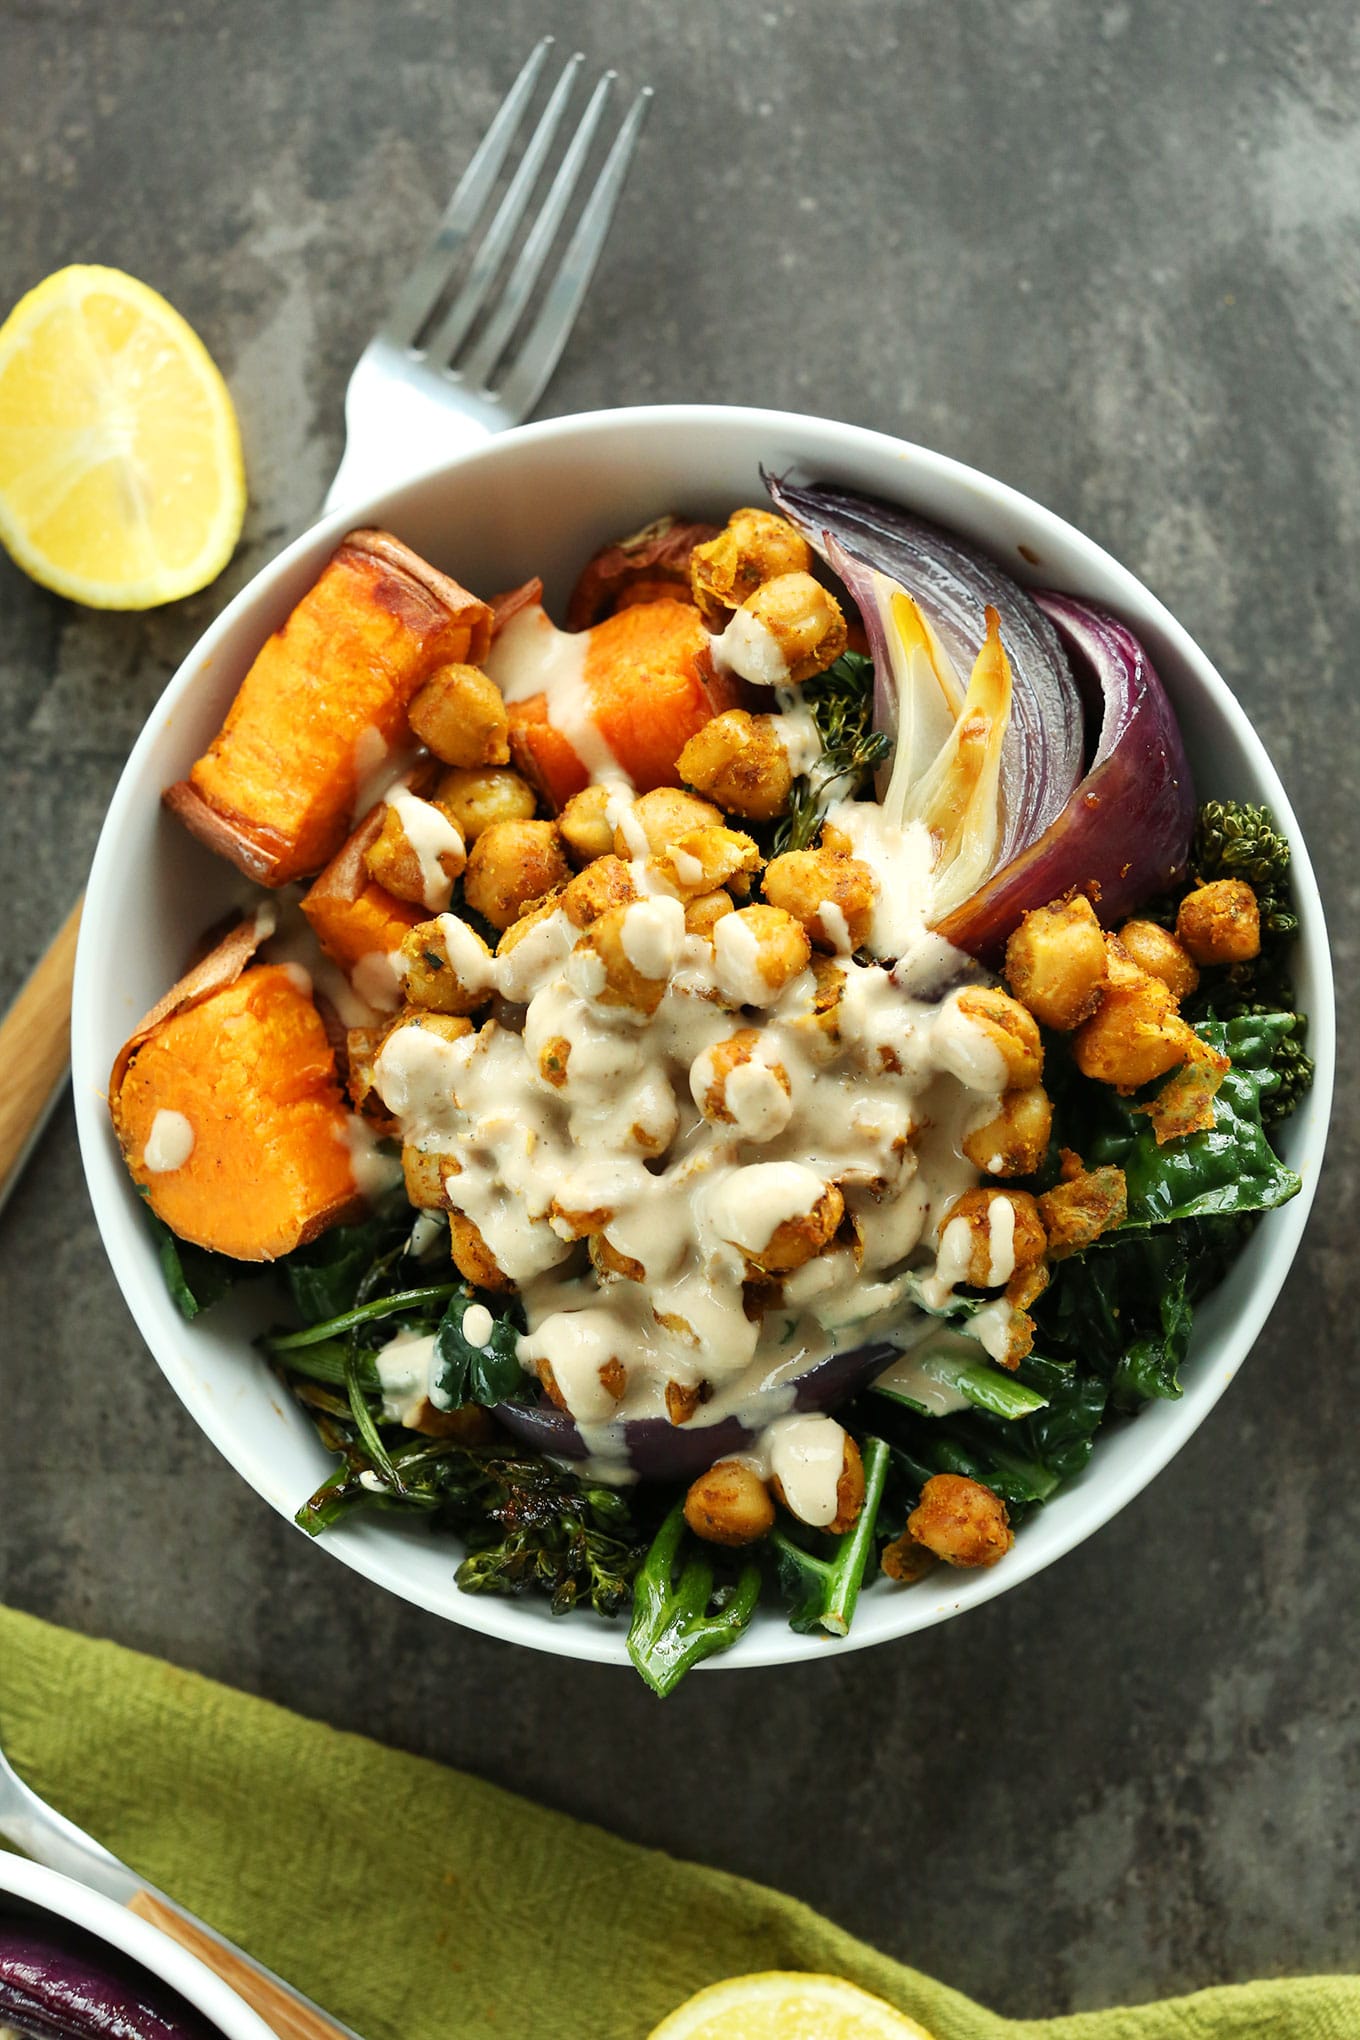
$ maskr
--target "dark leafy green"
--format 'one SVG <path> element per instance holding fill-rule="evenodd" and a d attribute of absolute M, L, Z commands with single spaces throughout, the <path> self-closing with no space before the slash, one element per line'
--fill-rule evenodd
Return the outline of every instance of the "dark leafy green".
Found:
<path fill-rule="evenodd" d="M 209 1251 L 180 1239 L 147 1207 L 145 1215 L 154 1236 L 163 1277 L 172 1299 L 184 1318 L 191 1321 L 218 1301 L 241 1282 L 260 1272 L 257 1267 Z"/>
<path fill-rule="evenodd" d="M 734 1581 L 715 1584 L 715 1548 L 693 1537 L 685 1525 L 682 1501 L 677 1501 L 667 1514 L 633 1580 L 633 1612 L 627 1650 L 636 1669 L 657 1697 L 666 1697 L 686 1673 L 705 1658 L 729 1648 L 748 1626 L 761 1592 L 761 1568 L 752 1558 L 742 1564 Z"/>
<path fill-rule="evenodd" d="M 403 1253 L 410 1234 L 413 1215 L 403 1196 L 359 1223 L 330 1229 L 309 1245 L 296 1250 L 280 1264 L 296 1311 L 305 1326 L 315 1325 L 339 1316 L 359 1301 L 360 1289 L 376 1267 Z"/>
<path fill-rule="evenodd" d="M 789 1624 L 796 1632 L 806 1634 L 822 1630 L 841 1637 L 848 1634 L 869 1560 L 875 1549 L 877 1522 L 892 1453 L 885 1440 L 873 1435 L 865 1439 L 862 1452 L 865 1478 L 865 1502 L 853 1528 L 837 1538 L 796 1535 L 776 1526 L 767 1540 L 775 1555 L 781 1588 L 790 1607 Z"/>
<path fill-rule="evenodd" d="M 520 1310 L 507 1308 L 491 1313 L 492 1328 L 485 1346 L 476 1345 L 464 1333 L 466 1312 L 477 1306 L 469 1290 L 451 1297 L 439 1323 L 434 1352 L 435 1367 L 432 1373 L 432 1398 L 440 1409 L 456 1410 L 472 1402 L 489 1408 L 500 1402 L 518 1399 L 526 1394 L 526 1378 L 518 1358 L 517 1341 L 524 1327 Z"/>

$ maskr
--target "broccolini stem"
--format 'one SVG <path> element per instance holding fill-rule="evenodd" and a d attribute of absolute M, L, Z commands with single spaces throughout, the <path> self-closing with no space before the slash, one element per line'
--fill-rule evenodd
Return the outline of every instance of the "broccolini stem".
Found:
<path fill-rule="evenodd" d="M 759 1566 L 752 1560 L 742 1568 L 736 1587 L 715 1613 L 708 1612 L 713 1593 L 713 1567 L 697 1548 L 685 1559 L 677 1580 L 674 1568 L 687 1535 L 682 1502 L 677 1502 L 665 1519 L 634 1581 L 632 1619 L 628 1640 L 629 1658 L 657 1697 L 666 1697 L 697 1662 L 729 1647 L 747 1627 L 759 1598 L 761 1579 Z"/>
<path fill-rule="evenodd" d="M 798 1600 L 789 1625 L 806 1634 L 819 1627 L 833 1635 L 844 1636 L 849 1632 L 870 1555 L 874 1547 L 876 1522 L 892 1451 L 883 1439 L 870 1435 L 862 1444 L 865 1485 L 864 1501 L 856 1524 L 838 1540 L 833 1558 L 820 1560 L 778 1530 L 771 1531 L 768 1542 L 775 1552 L 786 1588 Z"/>
<path fill-rule="evenodd" d="M 426 1305 L 445 1302 L 462 1287 L 462 1283 L 447 1283 L 407 1290 L 375 1300 L 320 1323 L 293 1332 L 272 1336 L 262 1343 L 272 1357 L 280 1357 L 334 1338 L 362 1324 Z"/>

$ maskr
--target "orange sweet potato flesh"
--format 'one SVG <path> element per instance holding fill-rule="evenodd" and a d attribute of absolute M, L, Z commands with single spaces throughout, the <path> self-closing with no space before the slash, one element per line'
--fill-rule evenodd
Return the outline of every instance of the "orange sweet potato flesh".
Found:
<path fill-rule="evenodd" d="M 407 742 L 406 710 L 411 698 L 436 667 L 446 663 L 480 663 L 490 641 L 491 609 L 386 532 L 362 530 L 350 533 L 279 632 L 268 640 L 244 679 L 220 732 L 185 780 L 166 790 L 165 801 L 194 833 L 260 883 L 277 887 L 320 871 L 340 849 L 349 831 L 364 760 L 362 749 Z"/>
<path fill-rule="evenodd" d="M 638 793 L 680 784 L 676 763 L 686 741 L 715 715 L 739 699 L 731 683 L 714 672 L 708 650 L 708 636 L 697 608 L 670 596 L 627 606 L 590 629 L 584 672 L 594 723 Z M 537 695 L 510 705 L 510 741 L 517 763 L 558 809 L 589 782 L 589 772 L 566 737 L 549 722 L 545 696 Z"/>
<path fill-rule="evenodd" d="M 397 951 L 407 931 L 429 915 L 425 910 L 393 895 L 369 876 L 363 857 L 382 829 L 385 804 L 377 803 L 305 894 L 300 905 L 323 951 L 348 974 L 367 956 Z"/>
<path fill-rule="evenodd" d="M 313 1000 L 283 965 L 256 965 L 138 1033 L 120 1055 L 111 1081 L 110 1110 L 127 1166 L 157 1215 L 182 1239 L 243 1261 L 270 1262 L 364 1209 L 345 1140 L 350 1117 L 342 1099 L 332 1050 Z M 181 1114 L 193 1132 L 193 1148 L 179 1167 L 148 1169 L 145 1152 L 159 1111 Z"/>

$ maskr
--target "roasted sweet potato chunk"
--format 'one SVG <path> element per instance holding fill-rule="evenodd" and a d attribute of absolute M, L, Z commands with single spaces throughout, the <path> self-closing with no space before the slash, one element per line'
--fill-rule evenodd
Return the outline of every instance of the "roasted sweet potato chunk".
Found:
<path fill-rule="evenodd" d="M 491 610 L 386 532 L 362 530 L 350 533 L 285 623 L 264 646 L 242 683 L 220 732 L 185 780 L 166 790 L 166 804 L 210 847 L 265 885 L 279 886 L 321 870 L 339 851 L 350 828 L 357 790 L 388 748 L 407 740 L 407 705 L 430 674 L 442 665 L 481 661 L 489 643 Z"/>
<path fill-rule="evenodd" d="M 129 1171 L 158 1216 L 182 1239 L 240 1260 L 271 1262 L 364 1208 L 346 1140 L 351 1118 L 341 1098 L 333 1052 L 312 998 L 286 966 L 264 964 L 227 976 L 221 967 L 207 975 L 219 981 L 201 997 L 203 966 L 162 1002 L 120 1053 L 110 1083 L 110 1111 Z"/>
<path fill-rule="evenodd" d="M 385 809 L 381 803 L 370 812 L 302 898 L 301 907 L 323 951 L 351 978 L 359 995 L 383 1011 L 398 1005 L 399 979 L 388 957 L 395 957 L 408 931 L 427 917 L 424 908 L 394 896 L 369 875 L 364 855 L 382 831 Z"/>

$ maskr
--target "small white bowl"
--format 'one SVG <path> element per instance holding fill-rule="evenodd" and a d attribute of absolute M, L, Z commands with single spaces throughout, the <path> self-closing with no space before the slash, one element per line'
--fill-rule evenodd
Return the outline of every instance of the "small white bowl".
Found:
<path fill-rule="evenodd" d="M 114 1901 L 64 1876 L 0 1849 L 0 1915 L 28 1916 L 35 1926 L 60 1921 L 83 1931 L 179 1994 L 225 2040 L 274 2040 L 272 2033 L 255 2012 L 203 1962 L 162 1931 Z"/>
<path fill-rule="evenodd" d="M 332 1466 L 304 1413 L 290 1402 L 248 1342 L 262 1307 L 247 1294 L 188 1326 L 174 1309 L 108 1121 L 104 1091 L 115 1052 L 138 1019 L 181 973 L 196 937 L 243 896 L 243 880 L 188 837 L 160 805 L 161 789 L 183 776 L 212 737 L 252 657 L 311 584 L 346 529 L 383 525 L 473 589 L 488 594 L 539 573 L 557 605 L 593 549 L 670 508 L 721 519 L 736 504 L 763 500 L 758 467 L 846 485 L 897 500 L 977 541 L 1022 581 L 1066 590 L 1110 606 L 1141 636 L 1176 706 L 1200 793 L 1269 802 L 1294 846 L 1294 886 L 1302 927 L 1294 962 L 1298 1000 L 1310 1017 L 1316 1083 L 1283 1132 L 1283 1153 L 1304 1180 L 1302 1194 L 1263 1221 L 1223 1284 L 1199 1310 L 1182 1399 L 1153 1405 L 1100 1440 L 1089 1468 L 1023 1526 L 1013 1552 L 994 1570 L 940 1573 L 906 1591 L 878 1581 L 864 1596 L 846 1643 L 794 1635 L 772 1601 L 719 1666 L 754 1666 L 812 1659 L 910 1634 L 1019 1584 L 1098 1530 L 1166 1464 L 1208 1413 L 1250 1350 L 1281 1287 L 1304 1230 L 1323 1154 L 1333 1080 L 1334 1032 L 1330 963 L 1323 914 L 1299 826 L 1261 742 L 1213 665 L 1154 595 L 1094 542 L 1015 490 L 941 455 L 861 428 L 778 412 L 710 406 L 673 406 L 590 414 L 523 428 L 313 527 L 256 576 L 209 629 L 169 685 L 121 776 L 96 851 L 79 942 L 73 1017 L 74 1090 L 84 1164 L 103 1241 L 134 1318 L 176 1393 L 228 1459 L 271 1505 L 290 1517 Z M 451 1539 L 377 1516 L 338 1526 L 321 1541 L 337 1558 L 418 1605 L 482 1632 L 576 1658 L 625 1663 L 624 1626 L 583 1614 L 553 1621 L 544 1602 L 466 1596 L 453 1585 L 459 1550 Z"/>

